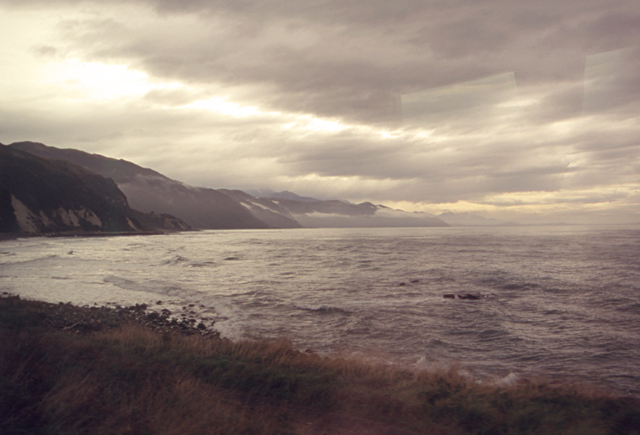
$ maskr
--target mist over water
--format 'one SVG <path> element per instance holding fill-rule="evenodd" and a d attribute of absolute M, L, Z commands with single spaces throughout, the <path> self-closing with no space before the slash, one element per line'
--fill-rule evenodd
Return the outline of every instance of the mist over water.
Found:
<path fill-rule="evenodd" d="M 289 337 L 297 348 L 322 353 L 360 354 L 393 363 L 422 366 L 457 363 L 478 379 L 533 376 L 570 377 L 615 389 L 618 393 L 640 395 L 640 229 L 626 227 L 487 227 L 477 228 L 318 229 L 234 231 L 208 231 L 170 235 L 97 238 L 37 238 L 0 242 L 0 291 L 18 294 L 26 298 L 91 305 L 144 303 L 178 312 L 184 306 L 215 322 L 222 335 L 233 339 Z M 443 294 L 480 294 L 480 300 L 444 299 Z"/>

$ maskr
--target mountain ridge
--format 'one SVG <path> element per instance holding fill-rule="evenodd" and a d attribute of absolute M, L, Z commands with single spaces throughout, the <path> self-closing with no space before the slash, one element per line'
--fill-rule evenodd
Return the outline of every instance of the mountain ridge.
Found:
<path fill-rule="evenodd" d="M 420 212 L 408 212 L 366 202 L 355 204 L 341 200 L 323 200 L 301 196 L 289 191 L 275 192 L 265 189 L 249 193 L 235 189 L 217 189 L 191 186 L 168 177 L 156 171 L 122 159 L 117 159 L 73 149 L 62 149 L 35 142 L 13 142 L 10 147 L 51 159 L 71 161 L 114 181 L 127 198 L 132 207 L 146 213 L 154 212 L 167 213 L 178 217 L 194 228 L 205 229 L 253 229 L 319 227 L 410 227 L 504 225 L 510 224 L 468 213 L 457 213 L 445 212 L 438 216 Z"/>
<path fill-rule="evenodd" d="M 9 233 L 40 234 L 59 232 L 131 232 L 135 233 L 162 230 L 186 230 L 191 228 L 180 220 L 165 214 L 146 214 L 131 208 L 126 197 L 113 180 L 96 174 L 81 166 L 65 160 L 51 160 L 0 144 L 0 219 L 0 232 Z"/>
<path fill-rule="evenodd" d="M 181 219 L 192 227 L 200 229 L 262 229 L 271 228 L 268 224 L 258 219 L 246 209 L 224 194 L 214 189 L 189 186 L 165 176 L 154 170 L 142 167 L 126 160 L 116 159 L 72 149 L 61 149 L 34 142 L 17 142 L 10 145 L 11 147 L 44 157 L 57 159 L 70 160 L 104 176 L 112 178 L 118 186 L 123 191 L 132 207 L 143 212 L 152 212 L 168 213 Z"/>

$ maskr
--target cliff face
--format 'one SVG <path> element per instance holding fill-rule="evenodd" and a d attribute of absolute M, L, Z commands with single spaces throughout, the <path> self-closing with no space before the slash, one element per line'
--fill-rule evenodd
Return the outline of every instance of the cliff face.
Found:
<path fill-rule="evenodd" d="M 0 231 L 35 234 L 66 231 L 122 232 L 154 231 L 160 229 L 189 229 L 188 225 L 172 217 L 166 218 L 146 215 L 130 208 L 126 197 L 113 180 L 105 178 L 71 162 L 46 159 L 21 151 L 0 144 Z"/>

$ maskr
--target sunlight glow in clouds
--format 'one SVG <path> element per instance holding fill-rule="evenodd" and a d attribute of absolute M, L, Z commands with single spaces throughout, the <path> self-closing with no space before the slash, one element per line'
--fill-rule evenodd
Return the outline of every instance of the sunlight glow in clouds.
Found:
<path fill-rule="evenodd" d="M 228 101 L 224 98 L 220 97 L 213 97 L 207 100 L 200 100 L 183 106 L 184 109 L 192 109 L 205 110 L 227 116 L 239 118 L 243 118 L 255 116 L 277 115 L 277 112 L 261 112 L 258 108 L 250 106 L 243 106 Z"/>
<path fill-rule="evenodd" d="M 132 71 L 124 65 L 111 65 L 93 62 L 83 62 L 77 59 L 71 59 L 58 62 L 51 62 L 42 69 L 42 77 L 49 85 L 59 87 L 71 92 L 78 98 L 92 101 L 113 100 L 130 97 L 139 97 L 155 87 L 149 81 L 147 74 L 139 71 Z"/>
<path fill-rule="evenodd" d="M 615 186 L 602 186 L 594 189 L 572 190 L 562 190 L 551 192 L 527 192 L 505 193 L 487 196 L 483 203 L 494 205 L 544 205 L 560 203 L 565 203 L 588 204 L 592 206 L 601 207 L 607 203 L 631 197 L 640 193 L 640 184 L 623 184 Z"/>
<path fill-rule="evenodd" d="M 147 74 L 133 69 L 126 65 L 118 64 L 108 64 L 96 62 L 84 62 L 78 59 L 67 59 L 60 61 L 49 61 L 39 68 L 39 74 L 41 82 L 50 89 L 54 89 L 73 100 L 92 102 L 113 102 L 124 99 L 139 99 L 152 90 L 172 90 L 184 88 L 182 84 L 175 82 L 153 82 Z"/>
<path fill-rule="evenodd" d="M 393 208 L 398 208 L 408 211 L 418 211 L 437 214 L 448 211 L 459 213 L 466 212 L 492 214 L 499 211 L 506 206 L 514 213 L 520 213 L 532 215 L 539 214 L 548 214 L 571 210 L 575 211 L 581 209 L 594 211 L 610 209 L 612 203 L 635 205 L 640 197 L 640 183 L 628 183 L 615 186 L 601 186 L 593 189 L 561 190 L 551 192 L 539 191 L 504 193 L 486 196 L 481 200 L 472 202 L 466 201 L 458 201 L 454 203 L 428 204 L 403 201 L 387 203 Z"/>
<path fill-rule="evenodd" d="M 213 97 L 207 100 L 200 100 L 181 107 L 184 109 L 190 109 L 205 110 L 214 113 L 237 118 L 247 118 L 251 117 L 262 118 L 268 117 L 275 118 L 282 123 L 282 130 L 312 133 L 338 133 L 345 130 L 358 127 L 362 129 L 364 126 L 358 126 L 348 125 L 338 121 L 325 119 L 309 115 L 301 115 L 271 111 L 263 111 L 256 107 L 252 106 L 245 106 L 231 102 L 227 98 L 219 97 Z M 391 133 L 384 131 L 376 132 L 384 137 L 391 137 Z M 371 130 L 368 126 L 366 129 Z"/>
<path fill-rule="evenodd" d="M 360 176 L 332 176 L 312 173 L 298 176 L 279 176 L 276 181 L 285 185 L 294 186 L 295 189 L 302 189 L 312 191 L 317 190 L 315 195 L 320 197 L 328 191 L 339 193 L 344 196 L 351 189 L 357 186 L 369 192 L 376 192 L 401 188 L 404 183 L 404 180 L 378 179 L 373 179 Z M 366 201 L 366 198 L 356 198 L 357 202 Z M 336 199 L 332 192 L 332 196 L 324 199 Z M 318 189 L 317 185 L 322 185 L 322 189 Z"/>
<path fill-rule="evenodd" d="M 92 101 L 105 101 L 140 97 L 155 89 L 175 89 L 185 86 L 177 83 L 163 84 L 151 83 L 147 74 L 131 69 L 125 65 L 114 65 L 92 62 L 83 62 L 77 59 L 69 59 L 62 61 L 51 62 L 40 72 L 49 85 L 59 87 L 69 92 L 77 99 Z M 323 119 L 309 115 L 284 114 L 279 112 L 269 111 L 263 111 L 256 107 L 243 105 L 234 103 L 223 97 L 213 97 L 205 100 L 199 100 L 180 107 L 184 109 L 203 110 L 234 118 L 267 117 L 285 118 L 283 123 L 292 118 L 295 120 L 282 125 L 284 129 L 291 129 L 303 131 L 325 133 L 337 133 L 351 127 L 337 121 Z M 390 132 L 380 131 L 380 135 L 387 138 L 391 137 Z"/>
<path fill-rule="evenodd" d="M 302 129 L 314 132 L 325 132 L 336 133 L 347 129 L 347 126 L 339 122 L 335 121 L 325 120 L 308 115 L 304 115 L 302 116 L 298 116 L 294 126 Z"/>

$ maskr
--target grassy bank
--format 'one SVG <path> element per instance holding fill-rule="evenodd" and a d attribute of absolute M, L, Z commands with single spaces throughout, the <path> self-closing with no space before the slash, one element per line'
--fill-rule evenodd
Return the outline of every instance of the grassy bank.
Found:
<path fill-rule="evenodd" d="M 477 384 L 459 376 L 455 369 L 439 373 L 413 372 L 338 358 L 328 359 L 295 351 L 286 341 L 268 342 L 231 342 L 224 339 L 157 331 L 107 312 L 104 327 L 84 333 L 72 332 L 52 317 L 60 316 L 58 305 L 7 297 L 0 299 L 0 434 L 388 434 L 640 434 L 640 402 L 634 399 L 617 398 L 572 387 L 530 382 L 507 388 Z"/>

